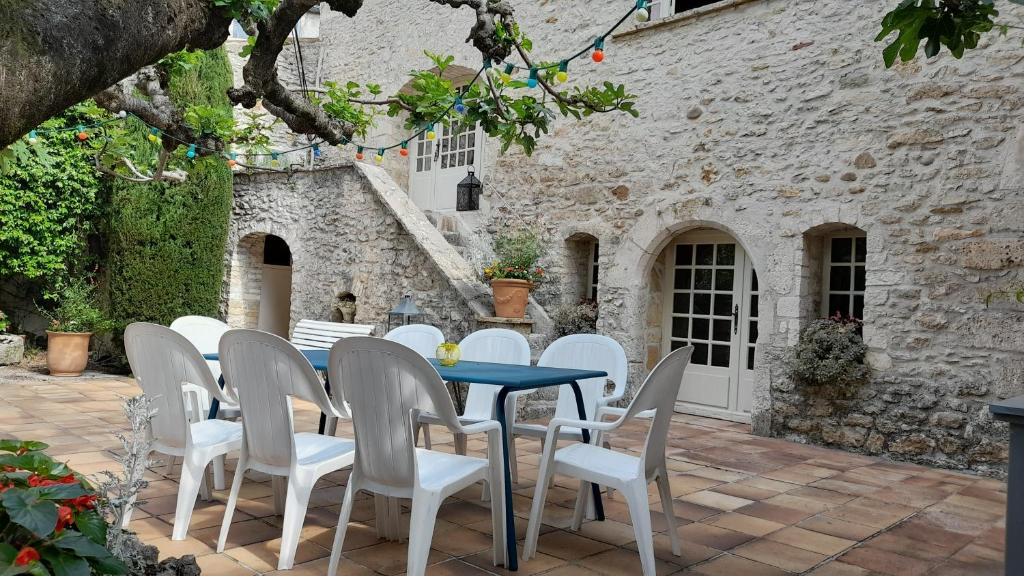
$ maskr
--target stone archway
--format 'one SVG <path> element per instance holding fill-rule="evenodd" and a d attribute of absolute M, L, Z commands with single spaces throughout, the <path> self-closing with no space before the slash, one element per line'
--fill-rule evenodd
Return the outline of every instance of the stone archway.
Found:
<path fill-rule="evenodd" d="M 256 328 L 287 337 L 289 332 L 291 289 L 292 261 L 291 250 L 287 242 L 278 236 L 262 232 L 255 232 L 242 236 L 231 255 L 229 286 L 227 304 L 227 322 L 234 328 Z"/>

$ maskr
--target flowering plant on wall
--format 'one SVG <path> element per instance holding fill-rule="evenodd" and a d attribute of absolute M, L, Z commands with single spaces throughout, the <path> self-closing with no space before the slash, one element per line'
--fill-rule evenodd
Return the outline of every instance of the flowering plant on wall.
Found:
<path fill-rule="evenodd" d="M 484 278 L 489 281 L 496 279 L 511 279 L 524 280 L 536 283 L 544 279 L 545 270 L 537 264 L 543 253 L 539 238 L 532 230 L 520 230 L 512 232 L 504 232 L 497 235 L 494 240 L 494 250 L 497 257 L 492 263 L 483 269 Z"/>

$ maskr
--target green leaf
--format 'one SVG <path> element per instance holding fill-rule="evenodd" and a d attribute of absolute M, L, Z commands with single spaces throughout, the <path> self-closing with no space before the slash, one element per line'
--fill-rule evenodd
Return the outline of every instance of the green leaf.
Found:
<path fill-rule="evenodd" d="M 15 489 L 10 489 L 3 493 L 2 502 L 11 521 L 27 529 L 39 537 L 45 537 L 52 533 L 56 527 L 58 516 L 57 506 L 52 502 L 38 499 L 36 495 L 25 490 Z"/>
<path fill-rule="evenodd" d="M 101 545 L 106 545 L 108 526 L 105 520 L 96 512 L 92 510 L 81 511 L 76 512 L 74 516 L 75 526 L 81 533 L 94 542 Z"/>
<path fill-rule="evenodd" d="M 103 546 L 86 537 L 82 534 L 75 532 L 66 532 L 52 541 L 53 545 L 61 549 L 71 551 L 79 556 L 89 558 L 106 558 L 110 557 L 109 551 Z"/>
<path fill-rule="evenodd" d="M 49 566 L 54 576 L 90 576 L 91 570 L 89 563 L 85 559 L 61 552 L 53 547 L 47 547 L 41 551 L 41 557 Z"/>
<path fill-rule="evenodd" d="M 74 484 L 61 484 L 49 486 L 29 488 L 28 491 L 34 494 L 41 500 L 65 500 L 82 496 L 89 493 L 79 482 Z"/>
<path fill-rule="evenodd" d="M 6 439 L 2 439 L 0 442 L 0 451 L 11 452 L 16 453 L 22 451 L 26 451 L 30 452 L 41 451 L 46 449 L 50 446 L 46 443 L 35 441 L 25 441 Z"/>

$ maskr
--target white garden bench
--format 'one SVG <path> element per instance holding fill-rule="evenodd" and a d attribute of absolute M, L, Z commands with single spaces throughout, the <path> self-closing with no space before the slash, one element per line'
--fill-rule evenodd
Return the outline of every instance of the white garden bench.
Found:
<path fill-rule="evenodd" d="M 375 325 L 351 324 L 303 319 L 297 323 L 292 333 L 291 341 L 298 349 L 322 349 L 329 350 L 337 340 L 354 336 L 371 336 Z"/>

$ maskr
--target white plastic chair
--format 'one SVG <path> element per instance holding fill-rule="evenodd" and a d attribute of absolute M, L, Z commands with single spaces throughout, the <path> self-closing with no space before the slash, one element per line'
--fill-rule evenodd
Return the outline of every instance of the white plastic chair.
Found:
<path fill-rule="evenodd" d="M 356 459 L 346 489 L 332 550 L 328 576 L 336 575 L 355 496 L 361 489 L 388 498 L 412 498 L 407 573 L 416 576 L 424 574 L 438 509 L 445 498 L 481 480 L 487 480 L 491 486 L 493 550 L 494 562 L 506 564 L 502 470 L 502 441 L 500 424 L 492 419 L 465 426 L 460 423 L 447 390 L 437 372 L 420 354 L 400 344 L 382 339 L 356 337 L 338 341 L 330 352 L 329 373 L 332 382 L 339 383 L 352 407 L 356 446 Z M 461 434 L 488 433 L 488 459 L 417 449 L 413 443 L 412 425 L 422 410 L 430 410 L 451 432 Z"/>
<path fill-rule="evenodd" d="M 199 392 L 204 393 L 225 403 L 236 403 L 229 387 L 223 390 L 218 385 L 199 351 L 183 336 L 167 327 L 148 323 L 133 323 L 127 327 L 124 338 L 127 356 L 135 378 L 156 409 L 151 422 L 154 451 L 175 457 L 182 457 L 183 461 L 178 491 L 172 540 L 183 540 L 186 536 L 196 498 L 202 488 L 205 498 L 210 498 L 205 472 L 208 464 L 214 459 L 240 447 L 242 435 L 241 423 L 222 420 L 204 420 L 205 414 L 199 408 Z M 188 419 L 185 402 L 188 396 L 195 422 Z M 130 505 L 121 527 L 126 527 L 132 513 Z"/>
<path fill-rule="evenodd" d="M 446 341 L 443 334 L 437 327 L 421 324 L 415 324 L 397 327 L 385 334 L 384 339 L 399 343 L 414 350 L 424 357 L 430 359 L 435 358 L 437 348 Z M 414 426 L 414 441 L 418 442 L 421 428 L 423 430 L 424 442 L 424 448 L 431 449 L 429 429 L 417 422 Z"/>
<path fill-rule="evenodd" d="M 577 334 L 563 337 L 551 343 L 543 352 L 537 366 L 605 371 L 609 376 L 579 381 L 585 411 L 588 420 L 594 419 L 597 408 L 604 406 L 609 406 L 623 398 L 626 389 L 628 370 L 628 361 L 624 350 L 618 342 L 606 336 L 594 334 Z M 515 463 L 517 454 L 515 440 L 516 435 L 540 438 L 544 442 L 548 427 L 541 424 L 515 422 L 515 409 L 509 413 L 513 423 L 510 427 L 510 459 L 513 482 L 519 482 Z M 558 394 L 553 418 L 579 419 L 579 413 L 574 395 L 569 384 L 558 387 Z M 562 427 L 559 432 L 559 439 L 582 440 L 582 430 L 574 427 Z M 612 394 L 605 396 L 606 380 L 611 380 L 614 385 Z"/>
<path fill-rule="evenodd" d="M 530 366 L 530 350 L 529 343 L 524 335 L 512 330 L 495 328 L 476 331 L 465 337 L 459 344 L 461 361 L 489 362 Z M 495 419 L 495 400 L 500 387 L 480 384 L 471 384 L 468 391 L 463 412 L 459 417 L 460 422 L 467 423 Z M 534 391 L 530 390 L 525 392 L 513 392 L 508 395 L 506 402 L 506 414 L 515 409 L 517 397 Z M 465 435 L 456 435 L 455 442 L 456 454 L 466 454 Z M 420 417 L 424 428 L 429 424 L 439 423 L 432 414 Z"/>
<path fill-rule="evenodd" d="M 170 324 L 170 328 L 182 335 L 192 343 L 201 354 L 217 353 L 220 337 L 230 329 L 227 324 L 217 319 L 204 316 L 191 315 L 177 318 Z M 214 489 L 223 490 L 225 486 L 224 457 L 220 456 L 214 462 Z M 220 404 L 219 416 L 231 418 L 240 416 L 240 412 L 237 406 Z M 219 361 L 213 360 L 206 360 L 216 383 L 221 377 L 221 370 Z M 210 396 L 204 391 L 200 391 L 199 398 L 200 409 L 205 413 L 210 409 Z"/>
<path fill-rule="evenodd" d="M 674 405 L 693 347 L 688 346 L 672 352 L 658 363 L 626 409 L 601 407 L 593 421 L 556 417 L 549 425 L 523 550 L 524 561 L 535 555 L 549 479 L 555 472 L 581 479 L 573 521 L 573 529 L 578 530 L 581 525 L 590 483 L 613 487 L 624 494 L 628 504 L 644 576 L 655 576 L 655 563 L 647 484 L 657 482 L 667 523 L 673 554 L 679 557 L 681 550 L 673 508 L 665 455 L 665 446 Z M 617 429 L 635 416 L 651 420 L 640 458 L 601 447 L 601 435 Z M 557 438 L 562 427 L 585 428 L 598 433 L 592 435 L 590 444 L 577 443 L 557 450 Z M 612 422 L 601 422 L 604 414 L 616 414 L 620 417 Z"/>
<path fill-rule="evenodd" d="M 349 418 L 341 400 L 340 393 L 336 394 L 337 406 L 331 401 L 314 369 L 300 351 L 287 341 L 275 335 L 255 330 L 231 330 L 222 337 L 219 347 L 221 362 L 227 382 L 235 387 L 243 414 L 243 436 L 240 453 L 218 541 L 217 552 L 223 552 L 245 470 L 251 469 L 288 479 L 278 570 L 292 568 L 311 492 L 317 480 L 324 475 L 351 465 L 355 456 L 355 445 L 352 440 L 313 433 L 295 433 L 291 399 L 296 398 L 314 403 L 323 412 L 338 418 Z"/>

